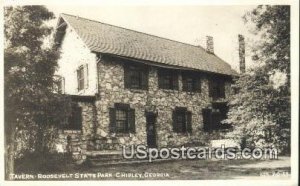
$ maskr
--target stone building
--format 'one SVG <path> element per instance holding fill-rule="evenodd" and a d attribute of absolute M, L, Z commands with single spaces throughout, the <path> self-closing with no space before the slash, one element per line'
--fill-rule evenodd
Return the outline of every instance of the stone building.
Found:
<path fill-rule="evenodd" d="M 229 95 L 233 76 L 238 75 L 228 64 L 214 54 L 213 39 L 208 36 L 207 49 L 135 31 L 66 14 L 62 14 L 59 19 L 56 30 L 55 41 L 62 53 L 57 74 L 60 79 L 59 91 L 65 94 L 69 94 L 76 103 L 67 126 L 60 133 L 57 146 L 63 151 L 70 150 L 77 159 L 85 159 L 90 153 L 108 150 L 120 150 L 122 145 L 145 144 L 151 147 L 171 147 L 184 145 L 193 146 L 208 144 L 211 139 L 211 130 L 222 128 L 220 120 L 226 116 L 226 99 Z"/>

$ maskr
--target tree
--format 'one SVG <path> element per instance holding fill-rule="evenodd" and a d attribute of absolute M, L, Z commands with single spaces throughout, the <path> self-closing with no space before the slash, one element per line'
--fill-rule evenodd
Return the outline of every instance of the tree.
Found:
<path fill-rule="evenodd" d="M 51 44 L 48 48 L 44 44 L 45 38 L 52 33 L 53 29 L 47 26 L 45 22 L 55 18 L 53 13 L 48 11 L 44 6 L 18 6 L 16 7 L 5 7 L 4 12 L 5 19 L 4 24 L 5 45 L 4 48 L 4 62 L 5 116 L 6 173 L 7 179 L 10 173 L 14 173 L 14 160 L 21 152 L 21 150 L 30 151 L 41 151 L 46 150 L 45 139 L 45 131 L 49 126 L 59 125 L 65 116 L 60 102 L 63 97 L 53 93 L 53 76 L 57 66 L 57 61 L 59 57 L 59 52 Z M 25 144 L 21 147 L 18 140 Z"/>
<path fill-rule="evenodd" d="M 230 108 L 226 122 L 234 124 L 234 131 L 228 135 L 238 140 L 243 141 L 244 145 L 255 145 L 276 147 L 282 152 L 288 153 L 290 149 L 290 126 L 291 122 L 290 95 L 290 6 L 259 6 L 244 16 L 246 23 L 254 24 L 255 28 L 253 34 L 260 36 L 259 42 L 252 46 L 253 56 L 253 61 L 259 64 L 256 68 L 252 69 L 246 74 L 242 74 L 236 81 L 235 85 L 238 92 L 230 98 L 229 104 Z"/>

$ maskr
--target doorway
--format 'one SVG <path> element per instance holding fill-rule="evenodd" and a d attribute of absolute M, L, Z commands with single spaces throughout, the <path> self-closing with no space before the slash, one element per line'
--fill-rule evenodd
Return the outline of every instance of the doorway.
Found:
<path fill-rule="evenodd" d="M 155 113 L 151 112 L 146 112 L 146 125 L 147 139 L 147 143 L 148 147 L 153 148 L 157 146 L 156 143 L 156 121 L 157 115 Z"/>

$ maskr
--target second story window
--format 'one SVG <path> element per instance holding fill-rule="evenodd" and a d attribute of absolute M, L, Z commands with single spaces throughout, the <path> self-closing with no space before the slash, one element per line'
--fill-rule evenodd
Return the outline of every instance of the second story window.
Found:
<path fill-rule="evenodd" d="M 144 66 L 140 65 L 129 65 L 131 66 L 124 67 L 124 74 L 125 84 L 124 82 L 125 88 L 142 89 L 147 90 L 148 88 L 148 68 Z"/>
<path fill-rule="evenodd" d="M 182 73 L 182 89 L 183 91 L 192 92 L 201 92 L 201 83 L 199 75 L 187 72 L 183 72 L 185 73 Z"/>
<path fill-rule="evenodd" d="M 225 83 L 223 79 L 219 78 L 212 78 L 214 79 L 210 79 L 209 84 L 209 96 L 213 98 L 213 99 L 224 98 L 225 98 Z"/>
<path fill-rule="evenodd" d="M 54 85 L 53 89 L 54 87 L 54 92 L 61 94 L 64 94 L 65 81 L 64 77 L 57 75 L 55 75 L 54 78 Z"/>
<path fill-rule="evenodd" d="M 161 69 L 159 70 L 158 71 L 158 82 L 159 88 L 164 89 L 178 90 L 178 75 L 177 71 L 173 70 Z"/>
<path fill-rule="evenodd" d="M 88 67 L 87 65 L 84 65 L 80 66 L 77 70 L 77 77 L 78 87 L 78 91 L 80 91 L 87 88 L 88 86 Z"/>

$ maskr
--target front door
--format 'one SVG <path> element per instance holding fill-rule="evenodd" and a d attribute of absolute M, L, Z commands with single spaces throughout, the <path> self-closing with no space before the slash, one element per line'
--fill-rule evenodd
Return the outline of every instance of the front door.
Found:
<path fill-rule="evenodd" d="M 146 123 L 147 127 L 146 125 L 147 135 L 147 143 L 148 147 L 156 147 L 156 125 L 155 127 L 156 119 L 156 114 L 155 114 L 151 112 L 147 112 L 146 115 Z"/>

